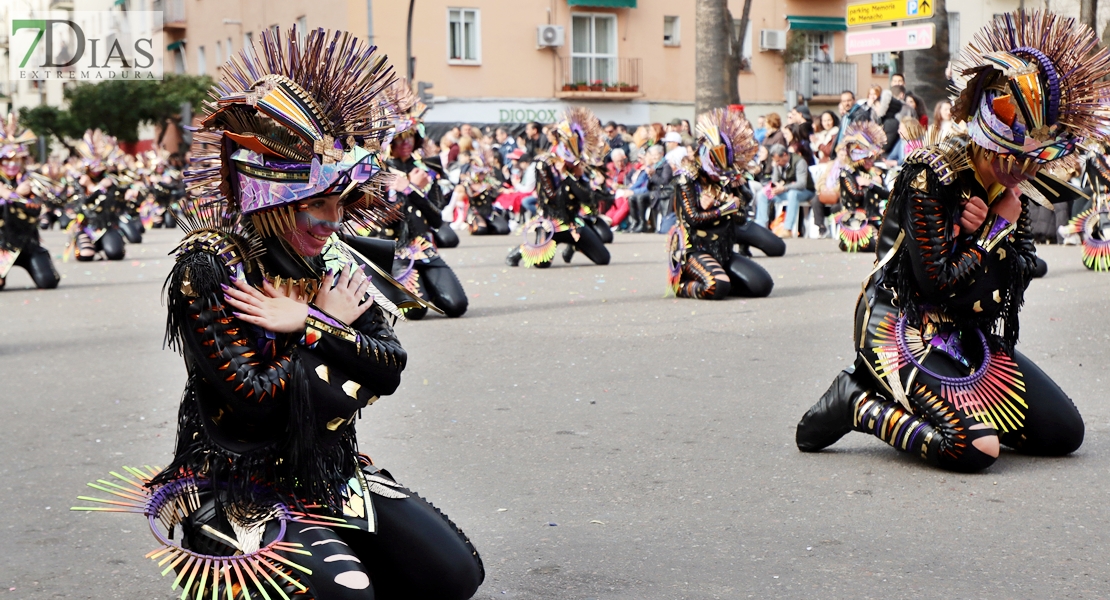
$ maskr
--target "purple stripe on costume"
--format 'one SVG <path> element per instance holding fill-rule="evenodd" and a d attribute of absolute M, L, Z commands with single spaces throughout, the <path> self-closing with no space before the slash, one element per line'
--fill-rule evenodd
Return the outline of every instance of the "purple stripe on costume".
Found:
<path fill-rule="evenodd" d="M 330 316 L 311 305 L 310 304 L 308 311 L 309 317 L 316 319 L 334 327 L 342 329 L 347 327 Z"/>

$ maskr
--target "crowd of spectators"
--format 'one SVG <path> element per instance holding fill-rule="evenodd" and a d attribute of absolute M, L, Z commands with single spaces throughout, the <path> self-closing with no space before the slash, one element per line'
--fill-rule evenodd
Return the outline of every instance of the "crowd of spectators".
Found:
<path fill-rule="evenodd" d="M 895 73 L 887 90 L 877 85 L 867 89 L 866 97 L 858 100 L 852 91 L 843 91 L 837 109 L 814 114 L 802 103 L 783 116 L 774 112 L 758 117 L 753 124 L 755 139 L 760 143 L 759 154 L 750 166 L 754 219 L 781 237 L 791 237 L 803 231 L 802 210 L 811 210 L 820 235 L 829 235 L 824 223 L 830 212 L 829 197 L 819 197 L 812 167 L 836 161 L 838 140 L 849 123 L 867 119 L 880 125 L 888 135 L 880 165 L 888 169 L 900 165 L 907 153 L 906 133 L 932 125 L 947 133 L 958 126 L 953 120 L 949 101 L 938 102 L 930 112 L 920 98 L 907 88 L 903 75 Z M 600 207 L 601 215 L 615 230 L 665 233 L 673 223 L 674 174 L 682 160 L 694 151 L 695 140 L 689 120 L 675 119 L 669 122 L 640 125 L 630 132 L 626 126 L 611 121 L 603 124 L 607 152 L 604 167 L 592 170 L 595 187 L 607 190 L 607 198 Z M 494 175 L 502 187 L 497 206 L 512 213 L 514 227 L 535 214 L 535 158 L 548 150 L 551 143 L 547 124 L 528 123 L 516 138 L 506 127 L 480 129 L 464 124 L 453 128 L 425 150 L 439 156 L 453 182 L 467 169 L 472 155 L 484 148 L 493 149 Z M 460 227 L 465 217 L 466 198 L 456 193 L 444 216 Z"/>

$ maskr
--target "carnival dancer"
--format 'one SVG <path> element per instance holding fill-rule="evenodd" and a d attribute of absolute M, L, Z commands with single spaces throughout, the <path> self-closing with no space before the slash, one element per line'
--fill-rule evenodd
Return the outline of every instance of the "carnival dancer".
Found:
<path fill-rule="evenodd" d="M 589 166 L 600 162 L 604 144 L 598 120 L 590 110 L 574 106 L 566 112 L 563 118 L 550 132 L 553 143 L 549 153 L 538 156 L 535 166 L 537 178 L 538 216 L 522 227 L 525 243 L 510 250 L 505 262 L 510 266 L 517 266 L 522 263 L 526 266 L 549 267 L 556 252 L 557 243 L 571 245 L 597 265 L 609 264 L 610 254 L 595 229 L 585 224 L 580 215 L 583 202 L 590 201 L 593 190 L 587 174 Z"/>
<path fill-rule="evenodd" d="M 125 255 L 124 239 L 120 231 L 121 218 L 124 208 L 120 188 L 115 178 L 107 172 L 121 157 L 121 152 L 114 137 L 104 134 L 99 130 L 89 130 L 74 147 L 81 158 L 80 168 L 82 172 L 77 182 L 78 203 L 76 207 L 76 217 L 68 226 L 71 238 L 66 254 L 74 256 L 78 261 L 93 261 L 99 251 L 109 260 L 122 260 Z"/>
<path fill-rule="evenodd" d="M 146 514 L 161 548 L 149 554 L 190 598 L 303 597 L 321 599 L 471 598 L 483 578 L 482 563 L 467 537 L 439 511 L 358 452 L 354 422 L 364 407 L 397 389 L 407 356 L 389 324 L 400 312 L 376 287 L 399 285 L 337 234 L 348 220 L 371 226 L 389 209 L 379 194 L 385 184 L 377 150 L 392 122 L 379 97 L 392 76 L 382 56 L 345 32 L 310 31 L 305 37 L 293 29 L 282 42 L 271 29 L 261 33 L 261 57 L 251 46 L 227 63 L 192 144 L 195 167 L 187 175 L 195 211 L 186 211 L 185 234 L 164 289 L 169 310 L 167 341 L 184 354 L 188 378 L 178 420 L 178 442 L 173 462 L 163 470 L 133 469 L 91 487 L 114 494 L 105 508 Z"/>
<path fill-rule="evenodd" d="M 837 147 L 838 159 L 842 164 L 838 176 L 842 210 L 832 217 L 838 228 L 837 233 L 840 250 L 848 252 L 874 252 L 874 243 L 881 223 L 884 204 L 889 193 L 883 186 L 882 175 L 875 167 L 875 160 L 881 155 L 887 137 L 882 127 L 870 121 L 855 121 L 848 126 Z"/>
<path fill-rule="evenodd" d="M 57 287 L 60 277 L 55 269 L 48 251 L 41 246 L 38 225 L 38 220 L 44 201 L 42 193 L 36 194 L 36 183 L 27 171 L 28 152 L 26 145 L 36 140 L 34 133 L 21 128 L 14 113 L 9 113 L 0 128 L 0 289 L 5 288 L 7 276 L 13 266 L 25 268 L 39 289 L 51 289 Z"/>
<path fill-rule="evenodd" d="M 698 136 L 696 154 L 682 158 L 676 173 L 675 211 L 678 223 L 671 230 L 669 240 L 670 263 L 669 278 L 672 291 L 678 296 L 699 299 L 722 299 L 728 296 L 765 297 L 772 292 L 773 280 L 760 265 L 732 250 L 737 227 L 745 221 L 750 192 L 745 175 L 747 164 L 758 149 L 750 124 L 737 113 L 724 109 L 715 109 L 700 116 L 697 123 Z"/>
<path fill-rule="evenodd" d="M 1082 245 L 1082 262 L 1086 268 L 1096 271 L 1110 271 L 1110 158 L 1106 157 L 1107 146 L 1100 145 L 1096 150 L 1089 152 L 1084 164 L 1083 187 L 1091 192 L 1091 205 L 1073 218 L 1060 232 L 1064 235 L 1079 235 Z"/>
<path fill-rule="evenodd" d="M 612 244 L 615 238 L 611 225 L 604 215 L 612 207 L 615 200 L 613 191 L 609 188 L 602 173 L 600 165 L 589 165 L 586 171 L 590 186 L 590 192 L 581 204 L 578 217 L 583 225 L 592 228 L 603 244 Z M 564 262 L 569 264 L 572 260 L 575 253 L 575 246 L 571 244 L 564 244 L 561 254 Z"/>
<path fill-rule="evenodd" d="M 1110 129 L 1110 84 L 1100 78 L 1110 69 L 1110 53 L 1087 26 L 1050 13 L 1020 11 L 996 17 L 963 52 L 954 69 L 968 79 L 960 89 L 953 116 L 967 123 L 967 134 L 957 134 L 912 153 L 906 160 L 892 192 L 877 243 L 877 260 L 856 306 L 854 329 L 857 356 L 854 365 L 839 374 L 823 397 L 805 414 L 797 428 L 797 446 L 804 452 L 820 451 L 852 430 L 870 433 L 900 450 L 921 456 L 926 462 L 949 470 L 975 472 L 996 461 L 1001 443 L 1028 455 L 1059 456 L 1075 451 L 1083 441 L 1084 423 L 1069 397 L 1027 357 L 1017 351 L 1019 312 L 1036 259 L 1026 198 L 1047 203 L 1032 184 L 1050 169 L 1074 166 L 1076 147 L 1086 138 L 1103 140 Z"/>
<path fill-rule="evenodd" d="M 444 224 L 437 199 L 443 194 L 435 181 L 442 174 L 430 167 L 417 150 L 423 143 L 423 125 L 413 114 L 424 110 L 413 108 L 412 102 L 419 101 L 404 82 L 394 84 L 387 92 L 386 103 L 401 107 L 389 146 L 389 157 L 386 163 L 394 177 L 388 192 L 393 210 L 381 222 L 380 237 L 395 241 L 395 253 L 392 273 L 407 289 L 426 300 L 447 316 L 453 318 L 461 316 L 467 311 L 468 301 L 461 283 L 440 255 L 432 233 Z M 406 317 L 413 320 L 423 319 L 428 309 L 422 306 L 407 310 Z"/>
<path fill-rule="evenodd" d="M 471 152 L 469 163 L 460 176 L 460 185 L 456 187 L 457 193 L 464 193 L 468 200 L 468 208 L 466 220 L 471 235 L 508 235 L 510 231 L 508 216 L 503 208 L 495 205 L 500 189 L 500 183 L 492 174 L 492 149 L 484 148 Z"/>

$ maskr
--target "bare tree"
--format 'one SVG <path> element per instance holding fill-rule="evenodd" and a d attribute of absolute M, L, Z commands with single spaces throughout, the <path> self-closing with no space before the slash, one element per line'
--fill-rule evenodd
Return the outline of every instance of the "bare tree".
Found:
<path fill-rule="evenodd" d="M 752 0 L 745 0 L 741 17 L 738 23 L 733 19 L 731 11 L 726 8 L 727 19 L 724 24 L 726 37 L 729 41 L 729 52 L 726 60 L 727 74 L 727 87 L 730 104 L 741 104 L 738 82 L 738 76 L 740 72 L 749 68 L 748 60 L 743 55 L 743 51 L 746 40 L 751 8 Z"/>
<path fill-rule="evenodd" d="M 723 22 L 730 22 L 727 6 L 727 0 L 696 0 L 696 76 L 695 107 L 698 114 L 711 109 L 727 105 L 729 101 L 728 80 L 728 46 L 730 39 L 725 35 L 726 31 Z"/>
<path fill-rule="evenodd" d="M 1088 25 L 1092 30 L 1097 32 L 1097 4 L 1096 0 L 1080 0 L 1080 16 L 1079 21 L 1084 24 Z"/>
<path fill-rule="evenodd" d="M 950 59 L 949 48 L 949 23 L 945 0 L 922 0 L 932 2 L 934 12 L 931 21 L 935 26 L 936 34 L 933 47 L 925 50 L 907 51 L 903 53 L 904 74 L 908 87 L 924 101 L 928 112 L 940 100 L 948 98 L 948 76 L 946 72 Z"/>

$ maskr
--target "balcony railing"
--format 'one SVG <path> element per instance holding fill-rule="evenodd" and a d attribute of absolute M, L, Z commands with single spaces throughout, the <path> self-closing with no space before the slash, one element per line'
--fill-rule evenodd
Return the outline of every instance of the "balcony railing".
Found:
<path fill-rule="evenodd" d="M 787 64 L 786 92 L 794 91 L 806 99 L 811 99 L 816 96 L 838 96 L 846 90 L 856 94 L 857 78 L 857 63 L 829 63 L 806 61 Z"/>
<path fill-rule="evenodd" d="M 642 60 L 637 58 L 599 57 L 595 56 L 585 57 L 572 56 L 561 58 L 560 86 L 563 92 L 585 92 L 640 93 L 642 69 Z"/>
<path fill-rule="evenodd" d="M 184 0 L 153 0 L 151 10 L 156 11 L 162 10 L 163 14 L 163 23 L 167 25 L 172 24 L 183 23 L 186 21 L 185 4 Z"/>

